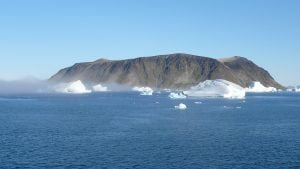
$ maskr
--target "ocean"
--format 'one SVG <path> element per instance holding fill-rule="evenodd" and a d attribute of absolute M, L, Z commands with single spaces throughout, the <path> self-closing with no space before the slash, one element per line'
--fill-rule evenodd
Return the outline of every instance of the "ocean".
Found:
<path fill-rule="evenodd" d="M 216 98 L 195 98 L 179 100 L 172 100 L 167 97 L 167 93 L 155 93 L 151 96 L 141 96 L 137 93 L 131 92 L 106 92 L 77 95 L 53 94 L 38 94 L 0 95 L 0 168 L 68 168 L 72 169 L 81 168 L 176 168 L 180 169 L 199 168 L 281 168 L 300 168 L 300 93 L 288 93 L 248 94 L 244 100 L 236 100 Z M 187 106 L 187 110 L 178 110 L 173 107 L 183 102 Z"/>

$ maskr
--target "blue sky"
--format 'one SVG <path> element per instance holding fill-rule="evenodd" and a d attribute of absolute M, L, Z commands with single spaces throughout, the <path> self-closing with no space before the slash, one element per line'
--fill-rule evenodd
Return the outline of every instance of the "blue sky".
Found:
<path fill-rule="evenodd" d="M 300 70 L 300 1 L 296 0 L 170 0 L 92 0 L 85 1 L 81 0 L 25 0 L 0 0 L 0 79 L 15 79 L 33 76 L 44 79 L 55 73 L 61 68 L 71 65 L 76 62 L 91 61 L 101 58 L 116 59 L 123 59 L 137 57 L 181 52 L 216 58 L 235 56 L 244 56 L 268 70 L 276 80 L 285 85 L 291 85 L 300 84 L 299 74 Z"/>

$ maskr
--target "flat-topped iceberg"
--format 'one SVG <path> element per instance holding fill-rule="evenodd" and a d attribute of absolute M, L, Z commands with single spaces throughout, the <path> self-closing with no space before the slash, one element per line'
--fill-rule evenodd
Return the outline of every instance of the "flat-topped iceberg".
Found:
<path fill-rule="evenodd" d="M 258 81 L 254 81 L 250 83 L 249 88 L 246 89 L 247 92 L 257 92 L 255 93 L 260 92 L 276 92 L 277 90 L 276 88 L 272 87 L 266 87 L 259 82 Z"/>
<path fill-rule="evenodd" d="M 140 92 L 140 95 L 152 95 L 153 93 L 153 89 L 152 89 L 149 87 L 136 87 L 132 88 L 133 91 L 137 91 Z"/>
<path fill-rule="evenodd" d="M 175 93 L 173 92 L 169 94 L 168 97 L 172 99 L 186 99 L 187 98 L 186 94 L 185 96 L 183 92 Z"/>
<path fill-rule="evenodd" d="M 185 104 L 181 103 L 178 105 L 174 106 L 175 108 L 176 109 L 185 110 L 187 107 Z"/>
<path fill-rule="evenodd" d="M 98 84 L 92 87 L 92 88 L 94 92 L 103 92 L 108 91 L 108 88 L 105 86 L 100 85 L 102 84 Z"/>
<path fill-rule="evenodd" d="M 240 99 L 245 97 L 245 89 L 238 85 L 228 81 L 222 79 L 219 79 L 215 80 L 207 80 L 198 84 L 198 85 L 192 87 L 188 90 L 183 93 L 186 94 L 186 95 L 194 97 L 219 97 L 235 99 Z"/>
<path fill-rule="evenodd" d="M 78 94 L 87 93 L 91 93 L 91 90 L 87 90 L 84 84 L 79 80 L 76 81 L 68 83 L 62 83 L 56 86 L 54 90 L 57 92 L 62 93 L 69 93 Z"/>

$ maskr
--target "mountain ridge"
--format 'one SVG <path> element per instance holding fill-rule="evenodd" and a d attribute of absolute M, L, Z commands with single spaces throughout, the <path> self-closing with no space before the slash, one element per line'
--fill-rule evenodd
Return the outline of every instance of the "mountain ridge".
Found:
<path fill-rule="evenodd" d="M 270 74 L 265 70 L 246 58 L 237 56 L 225 59 L 218 59 L 182 53 L 173 53 L 175 54 L 160 55 L 120 60 L 110 60 L 102 58 L 92 62 L 77 63 L 72 66 L 62 69 L 57 73 L 50 77 L 49 81 L 54 82 L 68 82 L 78 80 L 82 80 L 84 83 L 95 84 L 101 83 L 105 84 L 114 83 L 130 86 L 148 86 L 154 88 L 162 88 L 183 89 L 188 88 L 206 80 L 224 79 L 237 84 L 243 87 L 247 87 L 251 81 L 260 81 L 263 85 L 278 88 L 283 88 L 283 86 L 276 82 Z"/>

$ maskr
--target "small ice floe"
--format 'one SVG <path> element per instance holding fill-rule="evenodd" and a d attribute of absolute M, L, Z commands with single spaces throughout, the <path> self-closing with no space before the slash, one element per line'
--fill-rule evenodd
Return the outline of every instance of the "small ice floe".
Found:
<path fill-rule="evenodd" d="M 68 83 L 62 83 L 54 87 L 54 89 L 56 92 L 63 93 L 81 94 L 86 93 L 91 93 L 91 90 L 87 90 L 84 84 L 79 80 L 76 81 Z"/>
<path fill-rule="evenodd" d="M 157 101 L 154 103 L 159 104 L 159 102 Z"/>
<path fill-rule="evenodd" d="M 243 107 L 237 106 L 236 109 L 241 109 Z"/>
<path fill-rule="evenodd" d="M 180 103 L 180 104 L 175 106 L 175 109 L 184 110 L 188 107 L 184 104 L 182 103 Z"/>
<path fill-rule="evenodd" d="M 166 89 L 168 88 L 162 90 L 165 92 L 170 93 L 171 91 L 171 89 Z"/>
<path fill-rule="evenodd" d="M 203 103 L 199 101 L 197 101 L 193 103 L 197 104 L 201 104 Z"/>
<path fill-rule="evenodd" d="M 185 96 L 183 92 L 175 93 L 173 92 L 169 94 L 168 97 L 172 99 L 186 99 L 187 98 L 186 94 Z"/>
<path fill-rule="evenodd" d="M 149 87 L 136 87 L 132 88 L 133 91 L 137 91 L 140 92 L 140 95 L 152 95 L 153 93 L 153 89 L 152 89 Z"/>
<path fill-rule="evenodd" d="M 276 88 L 272 87 L 266 87 L 263 85 L 258 81 L 252 81 L 249 86 L 246 90 L 246 92 L 256 93 L 265 92 L 276 92 L 277 90 Z"/>
<path fill-rule="evenodd" d="M 103 92 L 108 91 L 108 88 L 105 86 L 100 85 L 102 84 L 98 84 L 92 87 L 92 88 L 94 92 Z"/>

